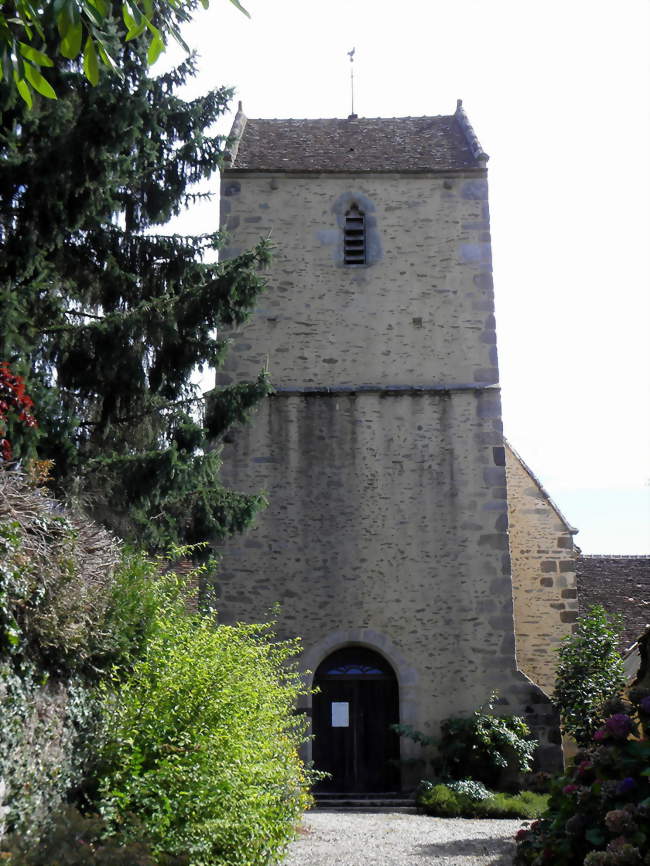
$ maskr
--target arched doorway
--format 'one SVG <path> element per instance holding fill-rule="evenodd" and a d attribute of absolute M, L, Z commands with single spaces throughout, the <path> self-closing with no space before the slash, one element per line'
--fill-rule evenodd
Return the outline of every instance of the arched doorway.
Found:
<path fill-rule="evenodd" d="M 333 652 L 318 666 L 313 682 L 319 691 L 313 698 L 313 758 L 316 769 L 327 771 L 332 776 L 317 785 L 317 790 L 337 792 L 385 792 L 399 790 L 399 737 L 389 726 L 399 721 L 399 700 L 397 679 L 391 666 L 381 655 L 365 647 L 349 646 Z"/>

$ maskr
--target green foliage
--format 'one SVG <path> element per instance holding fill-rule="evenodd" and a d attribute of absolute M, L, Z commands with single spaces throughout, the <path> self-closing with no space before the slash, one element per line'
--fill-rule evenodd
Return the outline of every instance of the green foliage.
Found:
<path fill-rule="evenodd" d="M 563 732 L 571 736 L 583 747 L 589 744 L 602 716 L 602 708 L 606 701 L 621 693 L 625 683 L 622 658 L 617 648 L 622 627 L 621 617 L 609 615 L 602 606 L 597 605 L 590 608 L 586 615 L 578 619 L 573 633 L 565 638 L 560 646 L 555 688 L 552 698 L 553 703 L 560 712 Z"/>
<path fill-rule="evenodd" d="M 266 625 L 215 626 L 212 614 L 189 613 L 181 591 L 175 599 L 170 594 L 160 609 L 143 657 L 134 664 L 131 674 L 105 693 L 106 739 L 100 808 L 109 825 L 128 839 L 141 831 L 130 826 L 129 814 L 137 814 L 153 844 L 153 850 L 173 855 L 189 853 L 192 866 L 206 864 L 267 864 L 275 861 L 293 835 L 293 828 L 308 801 L 304 771 L 296 751 L 304 736 L 304 719 L 291 713 L 302 687 L 292 658 L 299 648 L 296 642 L 277 642 Z"/>
<path fill-rule="evenodd" d="M 73 844 L 76 828 L 84 839 L 97 826 L 67 812 L 52 824 L 66 797 L 86 806 L 99 803 L 116 841 L 100 843 L 95 862 L 145 864 L 188 854 L 191 864 L 268 864 L 283 850 L 308 799 L 306 776 L 296 750 L 304 737 L 304 717 L 292 714 L 302 684 L 292 659 L 299 648 L 296 642 L 277 642 L 267 626 L 217 626 L 213 611 L 200 612 L 196 598 L 197 570 L 181 578 L 166 561 L 121 549 L 107 533 L 72 515 L 16 471 L 0 471 L 0 635 L 0 777 L 6 786 L 0 816 L 12 832 L 16 863 L 87 863 Z M 41 859 L 59 844 L 69 860 Z M 174 561 L 192 551 L 174 550 Z"/>
<path fill-rule="evenodd" d="M 145 841 L 122 843 L 119 839 L 108 837 L 106 825 L 100 817 L 95 815 L 82 815 L 72 807 L 65 807 L 57 815 L 50 828 L 41 838 L 37 847 L 29 836 L 13 833 L 0 843 L 0 855 L 6 855 L 2 861 L 9 866 L 87 866 L 159 866 L 187 866 L 188 860 L 186 856 L 174 858 L 165 856 L 153 858 L 150 847 Z"/>
<path fill-rule="evenodd" d="M 419 731 L 412 726 L 407 724 L 394 724 L 390 726 L 399 736 L 407 738 L 424 747 L 432 746 L 436 746 L 439 742 L 434 738 Z"/>
<path fill-rule="evenodd" d="M 530 772 L 538 742 L 530 738 L 530 729 L 521 717 L 509 715 L 497 715 L 491 712 L 497 702 L 497 694 L 493 693 L 487 703 L 468 717 L 451 718 L 443 721 L 438 749 L 442 757 L 444 772 L 455 778 L 471 777 L 492 785 L 498 781 L 499 773 L 509 767 L 523 773 Z"/>
<path fill-rule="evenodd" d="M 96 649 L 93 661 L 95 667 L 103 671 L 119 672 L 130 669 L 137 659 L 141 658 L 155 630 L 159 610 L 168 600 L 177 601 L 185 584 L 180 584 L 171 563 L 161 558 L 153 559 L 129 548 L 122 550 L 122 556 L 114 575 L 107 607 L 101 646 Z"/>
<path fill-rule="evenodd" d="M 470 779 L 465 779 L 446 783 L 446 786 L 453 792 L 469 797 L 471 800 L 478 801 L 486 799 L 491 796 L 491 792 L 481 782 Z"/>
<path fill-rule="evenodd" d="M 193 378 L 194 372 L 222 364 L 227 349 L 226 328 L 243 323 L 263 286 L 260 272 L 271 255 L 267 240 L 230 261 L 212 262 L 223 239 L 218 231 L 192 237 L 164 233 L 160 227 L 195 201 L 194 185 L 211 177 L 221 164 L 223 140 L 210 131 L 227 106 L 230 93 L 222 87 L 188 103 L 175 94 L 196 72 L 193 58 L 157 79 L 148 76 L 146 59 L 134 41 L 122 43 L 118 27 L 111 43 L 124 77 L 104 77 L 95 88 L 87 84 L 75 61 L 63 61 L 50 71 L 58 97 L 30 111 L 7 87 L 0 84 L 0 215 L 2 254 L 0 261 L 0 356 L 24 382 L 38 409 L 37 452 L 41 459 L 53 459 L 55 495 L 77 501 L 117 534 L 151 550 L 222 537 L 248 526 L 264 499 L 227 490 L 219 483 L 220 453 L 217 442 L 230 425 L 244 421 L 255 403 L 272 391 L 266 375 L 212 392 L 209 408 Z M 19 455 L 34 430 L 12 429 L 12 444 Z"/>
<path fill-rule="evenodd" d="M 548 802 L 548 795 L 526 790 L 514 794 L 496 793 L 489 798 L 476 804 L 476 817 L 507 818 L 538 818 L 546 809 Z"/>
<path fill-rule="evenodd" d="M 10 0 L 3 2 L 0 14 L 0 74 L 7 83 L 16 89 L 28 107 L 32 109 L 34 92 L 51 99 L 56 99 L 56 93 L 41 72 L 42 68 L 53 68 L 57 54 L 68 60 L 81 60 L 84 74 L 92 85 L 98 84 L 100 64 L 119 76 L 123 74 L 118 61 L 113 55 L 112 40 L 116 18 L 121 18 L 126 28 L 123 37 L 126 42 L 136 39 L 146 40 L 146 57 L 152 65 L 166 47 L 168 35 L 172 35 L 184 48 L 188 49 L 180 33 L 180 26 L 190 20 L 192 11 L 199 5 L 195 0 L 127 0 L 121 3 L 113 3 L 106 0 L 59 0 L 55 2 L 35 3 L 28 0 Z M 230 0 L 236 7 L 248 15 L 238 0 Z M 209 0 L 200 0 L 202 7 L 207 8 Z"/>
<path fill-rule="evenodd" d="M 566 774 L 553 782 L 549 808 L 541 820 L 517 834 L 518 847 L 515 859 L 516 866 L 536 866 L 543 863 L 551 863 L 556 866 L 641 866 L 650 863 L 650 743 L 647 738 L 650 727 L 650 690 L 637 688 L 630 691 L 631 703 L 615 699 L 607 709 L 612 712 L 595 732 L 590 746 L 580 751 Z"/>
<path fill-rule="evenodd" d="M 428 814 L 441 817 L 488 818 L 536 818 L 545 810 L 548 800 L 548 796 L 528 791 L 523 791 L 515 795 L 490 792 L 479 783 L 469 780 L 460 782 L 443 784 L 427 784 L 420 789 L 417 800 L 419 807 Z"/>
<path fill-rule="evenodd" d="M 161 565 L 134 554 L 122 554 L 118 545 L 108 533 L 65 510 L 19 471 L 0 471 L 0 719 L 0 779 L 4 780 L 6 806 L 0 809 L 7 826 L 33 842 L 48 825 L 63 798 L 73 790 L 82 788 L 95 768 L 100 727 L 99 703 L 94 684 L 116 666 L 127 667 L 143 650 L 161 593 L 165 591 L 166 580 L 156 578 Z"/>
<path fill-rule="evenodd" d="M 444 720 L 441 725 L 441 737 L 437 740 L 414 729 L 408 725 L 393 725 L 393 729 L 400 735 L 408 738 L 426 748 L 435 747 L 436 753 L 431 760 L 434 774 L 439 778 L 461 780 L 469 778 L 476 779 L 488 785 L 497 785 L 502 771 L 509 769 L 525 773 L 530 772 L 538 742 L 530 737 L 530 729 L 522 717 L 507 715 L 497 715 L 492 712 L 499 697 L 494 691 L 488 702 L 468 717 L 455 717 Z"/>
<path fill-rule="evenodd" d="M 98 704 L 92 689 L 80 677 L 70 677 L 65 680 L 50 679 L 46 683 L 36 667 L 24 668 L 18 674 L 11 663 L 0 660 L 0 778 L 4 784 L 4 803 L 0 802 L 0 836 L 3 825 L 33 841 L 49 825 L 52 815 L 68 792 L 80 784 L 88 770 L 98 726 Z"/>
<path fill-rule="evenodd" d="M 19 472 L 0 469 L 0 658 L 9 661 L 17 672 L 28 671 L 33 667 L 42 674 L 87 673 L 95 666 L 95 656 L 105 651 L 102 645 L 106 635 L 102 627 L 106 621 L 113 591 L 113 572 L 120 558 L 119 548 L 114 539 L 101 529 L 62 511 L 59 504 Z"/>

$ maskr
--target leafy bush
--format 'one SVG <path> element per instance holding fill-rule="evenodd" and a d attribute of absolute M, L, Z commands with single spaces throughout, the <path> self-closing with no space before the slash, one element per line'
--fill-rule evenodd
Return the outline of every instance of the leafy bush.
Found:
<path fill-rule="evenodd" d="M 497 818 L 523 818 L 528 819 L 537 818 L 546 810 L 548 803 L 548 795 L 524 790 L 516 794 L 496 793 L 488 799 L 476 804 L 476 817 Z"/>
<path fill-rule="evenodd" d="M 61 505 L 19 472 L 0 469 L 0 631 L 0 657 L 8 660 L 16 669 L 34 664 L 41 672 L 58 676 L 92 670 L 92 661 L 107 632 L 103 628 L 112 591 L 114 570 L 120 559 L 120 547 L 113 537 L 87 520 L 76 518 L 64 511 Z"/>
<path fill-rule="evenodd" d="M 98 703 L 92 690 L 77 677 L 63 682 L 52 680 L 44 684 L 32 670 L 19 675 L 5 662 L 0 662 L 0 825 L 0 837 L 5 828 L 19 832 L 32 839 L 37 839 L 69 791 L 81 784 L 89 769 L 98 723 Z"/>
<path fill-rule="evenodd" d="M 486 703 L 469 717 L 458 717 L 445 720 L 441 726 L 441 736 L 438 747 L 441 758 L 441 774 L 456 779 L 471 778 L 493 786 L 497 784 L 502 771 L 510 768 L 524 773 L 531 771 L 534 754 L 538 744 L 536 740 L 530 738 L 530 729 L 522 717 L 507 715 L 497 715 L 491 712 L 495 707 L 498 695 L 495 691 Z"/>
<path fill-rule="evenodd" d="M 441 817 L 492 818 L 532 818 L 537 817 L 547 808 L 548 796 L 528 791 L 523 791 L 515 795 L 491 792 L 478 783 L 468 780 L 462 782 L 421 785 L 417 800 L 419 806 L 428 814 Z"/>
<path fill-rule="evenodd" d="M 480 782 L 469 779 L 446 783 L 447 787 L 454 792 L 466 796 L 475 801 L 485 800 L 491 796 L 491 792 Z"/>
<path fill-rule="evenodd" d="M 153 845 L 154 854 L 189 854 L 192 866 L 223 864 L 267 864 L 277 858 L 293 835 L 295 824 L 308 802 L 307 779 L 296 750 L 304 737 L 304 717 L 291 714 L 302 685 L 292 659 L 299 647 L 296 642 L 277 642 L 266 625 L 216 626 L 212 615 L 187 611 L 187 598 L 181 578 L 165 577 L 166 591 L 142 658 L 135 663 L 130 674 L 105 693 L 106 723 L 103 778 L 100 785 L 100 810 L 110 827 L 130 840 L 141 831 L 129 825 L 129 814 L 137 815 Z"/>
<path fill-rule="evenodd" d="M 472 779 L 496 787 L 504 775 L 504 771 L 526 773 L 531 772 L 534 754 L 539 742 L 531 738 L 531 732 L 525 720 L 517 716 L 496 714 L 492 712 L 498 701 L 498 693 L 494 691 L 487 702 L 469 717 L 454 717 L 444 720 L 441 725 L 441 736 L 438 740 L 407 725 L 393 725 L 392 729 L 402 736 L 412 740 L 424 748 L 433 748 L 437 752 L 430 761 L 424 760 L 425 765 L 430 762 L 434 777 L 443 781 Z"/>
<path fill-rule="evenodd" d="M 564 638 L 560 647 L 555 687 L 552 702 L 560 712 L 563 732 L 573 737 L 581 747 L 589 745 L 602 716 L 602 708 L 606 701 L 620 694 L 625 684 L 623 661 L 617 646 L 623 625 L 620 616 L 609 616 L 602 606 L 594 605 L 585 616 L 579 618 L 572 634 Z"/>
<path fill-rule="evenodd" d="M 591 745 L 577 754 L 568 773 L 554 782 L 548 810 L 541 820 L 517 834 L 518 847 L 515 859 L 516 866 L 536 866 L 547 863 L 559 866 L 646 866 L 650 863 L 650 742 L 647 737 L 650 727 L 650 690 L 638 688 L 630 692 L 631 704 L 618 700 L 610 702 L 608 709 L 611 713 L 594 733 Z"/>
<path fill-rule="evenodd" d="M 123 844 L 116 838 L 106 838 L 106 826 L 102 819 L 95 815 L 82 815 L 72 807 L 67 807 L 60 812 L 46 834 L 40 840 L 36 847 L 31 838 L 13 834 L 0 843 L 0 859 L 9 866 L 187 866 L 188 858 L 153 857 L 149 845 L 143 841 Z"/>
<path fill-rule="evenodd" d="M 135 863 L 187 855 L 192 864 L 268 864 L 283 850 L 307 801 L 307 779 L 296 750 L 304 737 L 304 718 L 292 714 L 302 684 L 291 658 L 299 650 L 296 642 L 277 642 L 267 626 L 216 626 L 214 614 L 199 614 L 192 586 L 195 577 L 165 573 L 166 562 L 123 550 L 111 536 L 69 513 L 18 472 L 0 472 L 0 824 L 14 835 L 14 855 L 31 864 L 50 839 L 73 838 L 75 822 L 68 814 L 52 825 L 64 799 L 101 808 L 116 845 L 101 844 L 96 862 Z"/>
<path fill-rule="evenodd" d="M 100 674 L 95 664 L 98 651 L 106 637 L 105 623 L 110 603 L 114 570 L 120 557 L 119 547 L 111 536 L 84 520 L 71 516 L 40 487 L 46 470 L 42 465 L 29 477 L 16 470 L 0 469 L 0 719 L 0 833 L 9 828 L 37 840 L 68 791 L 80 785 L 89 768 L 98 722 L 98 705 L 92 681 Z"/>

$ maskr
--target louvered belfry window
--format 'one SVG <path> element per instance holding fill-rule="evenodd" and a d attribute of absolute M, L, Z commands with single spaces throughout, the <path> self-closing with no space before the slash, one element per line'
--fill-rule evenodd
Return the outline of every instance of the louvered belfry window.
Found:
<path fill-rule="evenodd" d="M 366 263 L 366 251 L 365 218 L 363 213 L 354 203 L 347 212 L 345 216 L 344 239 L 344 263 L 347 265 L 362 265 Z"/>

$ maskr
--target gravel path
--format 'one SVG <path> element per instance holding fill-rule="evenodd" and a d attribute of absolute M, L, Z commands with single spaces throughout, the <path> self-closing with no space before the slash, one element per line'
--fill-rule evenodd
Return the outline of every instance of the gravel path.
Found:
<path fill-rule="evenodd" d="M 389 810 L 373 812 L 338 812 L 318 809 L 305 815 L 298 839 L 289 847 L 288 857 L 282 866 L 420 866 L 438 864 L 444 866 L 510 866 L 514 849 L 513 836 L 523 823 L 518 820 L 502 820 L 442 819 L 416 814 L 393 812 Z"/>

